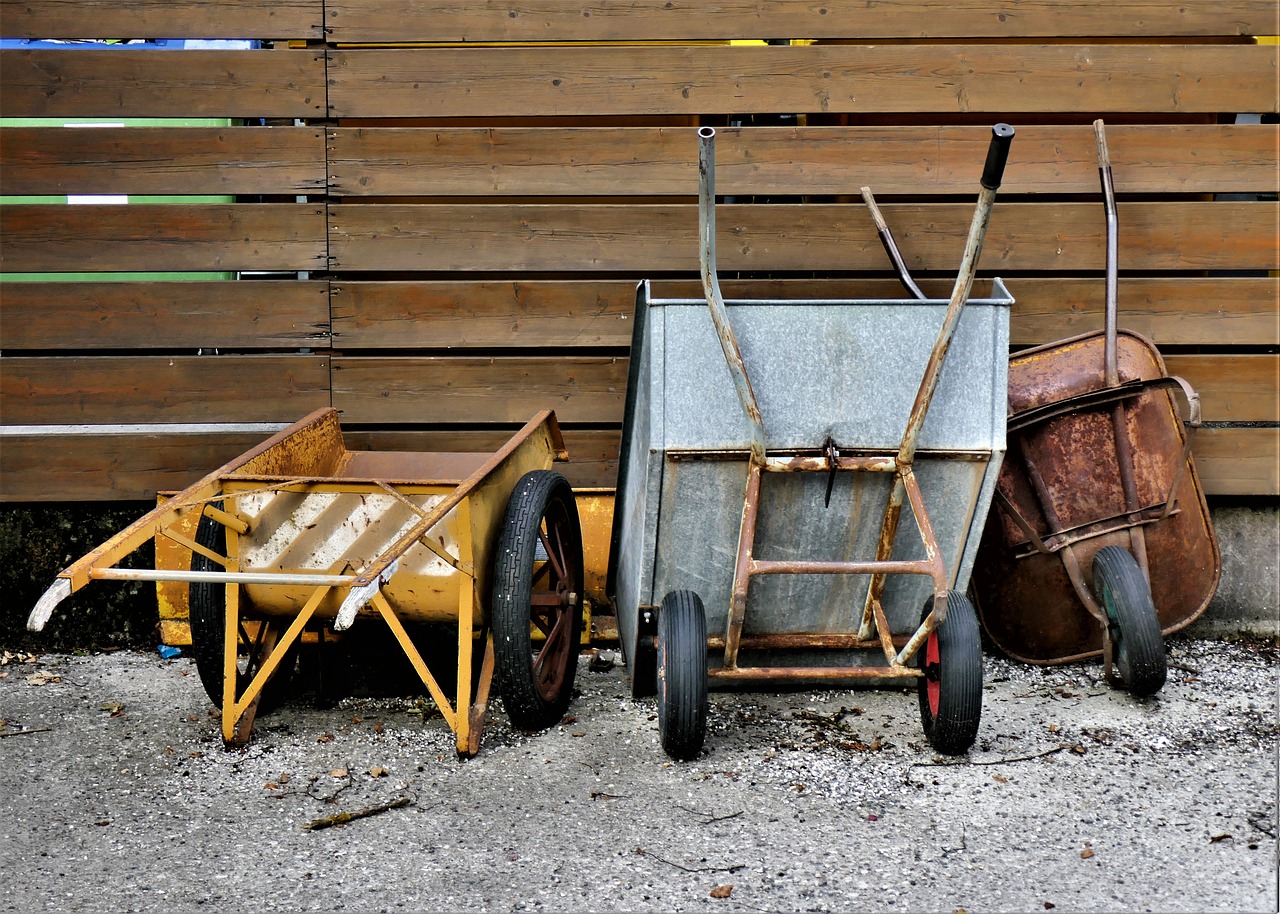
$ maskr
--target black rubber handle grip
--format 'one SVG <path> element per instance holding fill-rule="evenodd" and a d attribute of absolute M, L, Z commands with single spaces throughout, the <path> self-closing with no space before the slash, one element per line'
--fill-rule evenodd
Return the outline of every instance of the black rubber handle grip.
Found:
<path fill-rule="evenodd" d="M 988 190 L 997 190 L 1001 184 L 1008 157 L 1011 144 L 1015 131 L 1013 127 L 1004 123 L 998 123 L 992 127 L 992 136 L 981 180 L 981 185 Z"/>

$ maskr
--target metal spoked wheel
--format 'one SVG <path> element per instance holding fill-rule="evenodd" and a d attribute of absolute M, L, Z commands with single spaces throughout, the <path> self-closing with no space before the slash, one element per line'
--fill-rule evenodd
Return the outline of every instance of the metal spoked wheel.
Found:
<path fill-rule="evenodd" d="M 1092 563 L 1095 591 L 1107 615 L 1109 636 L 1114 646 L 1113 658 L 1119 678 L 1127 690 L 1138 696 L 1147 697 L 1162 689 L 1167 677 L 1167 662 L 1161 629 L 1147 580 L 1136 560 L 1129 551 L 1119 546 L 1106 546 L 1098 551 Z"/>
<path fill-rule="evenodd" d="M 980 635 L 974 607 L 967 597 L 954 591 L 948 591 L 946 621 L 932 632 L 916 657 L 917 664 L 925 673 L 917 680 L 920 713 L 923 729 L 930 743 L 938 752 L 948 755 L 964 754 L 974 744 L 980 722 L 982 698 L 983 666 Z M 926 619 L 934 604 L 931 597 L 926 603 L 921 618 Z"/>
<path fill-rule="evenodd" d="M 211 582 L 192 582 L 189 586 L 189 615 L 193 656 L 202 685 L 214 705 L 221 707 L 223 702 L 226 595 L 225 585 Z M 269 655 L 286 626 L 281 621 L 264 619 L 245 623 L 243 610 L 239 627 L 236 695 L 242 693 Z M 265 713 L 282 704 L 288 693 L 297 659 L 296 645 L 282 660 L 272 678 L 265 684 L 258 702 L 258 713 Z M 195 541 L 216 552 L 224 550 L 224 527 L 209 517 L 201 517 Z M 225 569 L 199 553 L 192 553 L 191 571 L 221 571 Z"/>
<path fill-rule="evenodd" d="M 525 474 L 516 485 L 508 503 L 496 553 L 492 599 L 492 620 L 498 689 L 513 725 L 525 731 L 543 730 L 562 718 L 571 700 L 582 634 L 584 565 L 580 524 L 573 492 L 567 480 L 555 471 L 539 470 Z M 534 628 L 543 635 L 539 642 L 532 637 Z"/>
<path fill-rule="evenodd" d="M 696 757 L 703 747 L 708 712 L 707 641 L 705 612 L 701 599 L 692 591 L 682 590 L 667 594 L 660 607 L 657 625 L 657 691 L 659 730 L 664 751 L 674 760 L 687 761 Z"/>

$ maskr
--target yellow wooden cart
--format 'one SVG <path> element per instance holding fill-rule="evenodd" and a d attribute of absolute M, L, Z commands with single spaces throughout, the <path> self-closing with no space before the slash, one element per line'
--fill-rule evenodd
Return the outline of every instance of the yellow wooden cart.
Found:
<path fill-rule="evenodd" d="M 519 729 L 539 730 L 559 720 L 570 701 L 583 625 L 583 546 L 572 487 L 551 465 L 567 458 L 554 412 L 542 411 L 494 453 L 355 451 L 346 449 L 336 409 L 320 409 L 178 493 L 62 571 L 31 612 L 27 627 L 40 632 L 58 603 L 93 580 L 176 581 L 188 584 L 192 651 L 204 688 L 222 711 L 222 735 L 228 748 L 246 743 L 256 714 L 282 699 L 304 630 L 327 627 L 341 633 L 359 620 L 380 618 L 387 624 L 454 733 L 459 755 L 476 754 L 495 676 L 508 714 Z M 450 623 L 457 629 L 457 665 L 451 697 L 431 670 L 404 623 Z M 191 569 L 123 569 L 115 565 L 152 538 L 170 540 L 192 550 Z M 181 532 L 192 512 L 200 518 L 194 539 Z"/>

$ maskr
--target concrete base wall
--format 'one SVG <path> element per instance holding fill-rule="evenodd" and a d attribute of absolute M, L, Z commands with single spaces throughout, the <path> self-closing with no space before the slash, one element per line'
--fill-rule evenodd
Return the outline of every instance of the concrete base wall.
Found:
<path fill-rule="evenodd" d="M 63 567 L 82 556 L 153 507 L 152 503 L 89 503 L 72 505 L 0 505 L 0 648 L 28 650 L 72 650 L 111 647 L 154 648 L 159 642 L 155 585 L 99 581 L 61 603 L 45 631 L 38 635 L 27 632 L 24 622 L 31 608 Z M 1203 616 L 1184 631 L 1195 637 L 1222 637 L 1240 634 L 1280 639 L 1280 499 L 1210 499 L 1210 505 L 1224 564 L 1218 592 Z M 155 567 L 152 547 L 148 543 L 123 564 L 135 567 Z"/>
<path fill-rule="evenodd" d="M 1275 499 L 1264 500 L 1211 501 L 1211 512 L 1222 557 L 1222 576 L 1216 594 L 1203 615 L 1184 631 L 1198 637 L 1215 637 L 1239 633 L 1280 639 L 1280 508 Z"/>

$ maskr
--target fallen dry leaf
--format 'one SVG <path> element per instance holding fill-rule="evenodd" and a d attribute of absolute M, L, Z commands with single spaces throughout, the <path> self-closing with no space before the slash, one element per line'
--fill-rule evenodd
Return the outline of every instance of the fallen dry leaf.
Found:
<path fill-rule="evenodd" d="M 1086 847 L 1081 853 L 1080 855 L 1082 859 L 1088 859 L 1094 856 L 1095 852 L 1090 848 Z"/>
<path fill-rule="evenodd" d="M 1006 783 L 1009 781 L 1006 777 L 999 775 L 994 775 L 992 779 L 999 783 Z"/>
<path fill-rule="evenodd" d="M 349 776 L 348 770 L 343 768 L 336 768 L 330 771 L 330 776 L 334 778 L 344 778 Z"/>
<path fill-rule="evenodd" d="M 39 671 L 26 677 L 27 684 L 42 685 L 52 683 L 62 683 L 61 677 L 54 673 L 43 671 Z"/>
<path fill-rule="evenodd" d="M 332 733 L 324 733 L 315 741 L 318 743 L 325 743 L 333 741 L 334 737 Z"/>
<path fill-rule="evenodd" d="M 714 898 L 721 899 L 730 897 L 733 889 L 733 884 L 724 884 L 717 886 L 710 891 L 710 896 Z"/>
<path fill-rule="evenodd" d="M 389 776 L 389 770 L 384 767 L 377 766 L 370 769 L 368 773 L 371 777 L 378 778 Z"/>
<path fill-rule="evenodd" d="M 1228 833 L 1225 833 L 1210 837 L 1210 843 L 1220 843 L 1220 842 L 1233 839 L 1232 835 Z"/>

